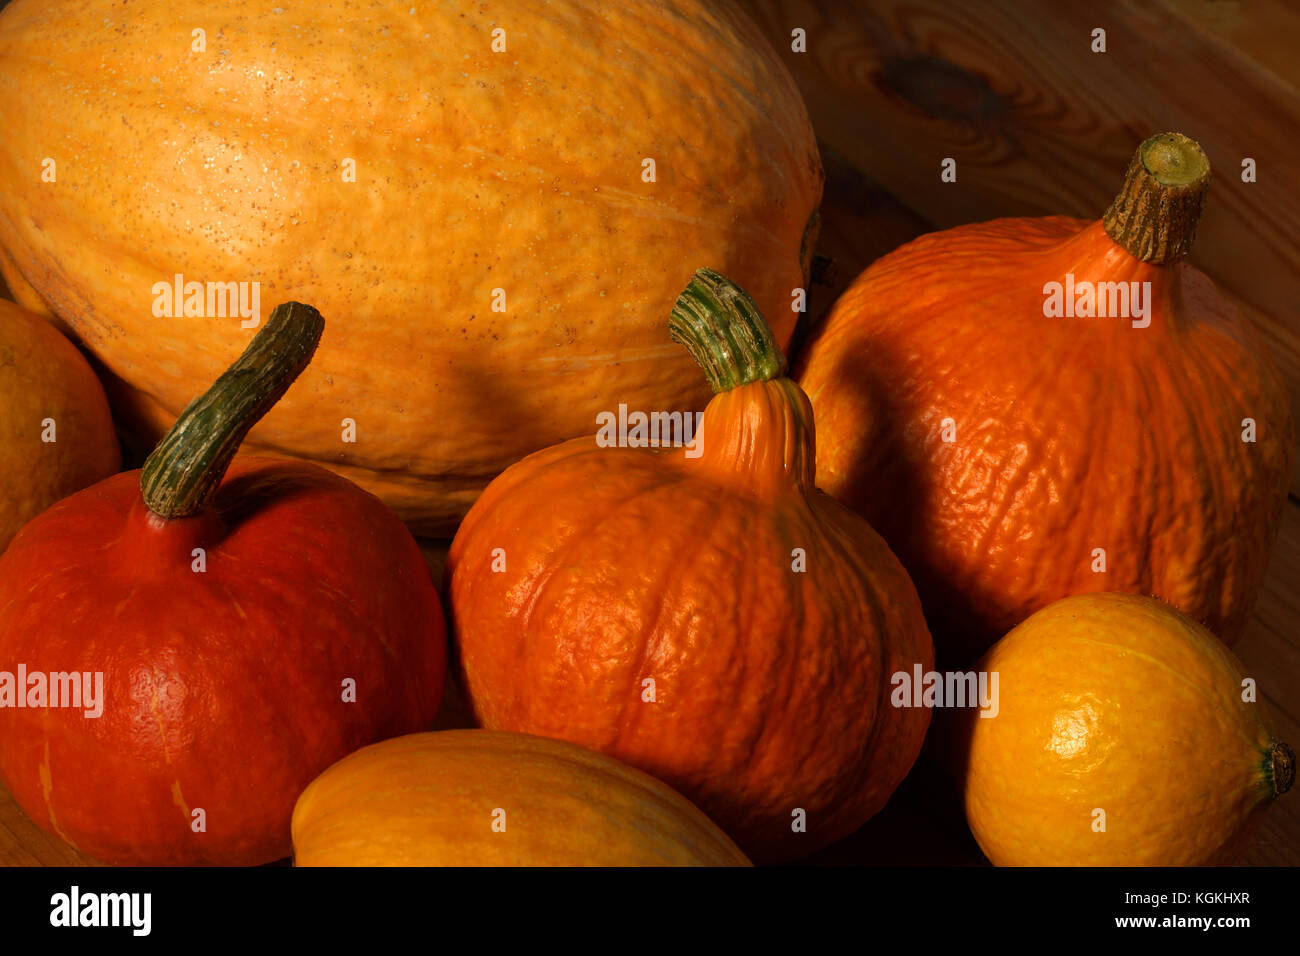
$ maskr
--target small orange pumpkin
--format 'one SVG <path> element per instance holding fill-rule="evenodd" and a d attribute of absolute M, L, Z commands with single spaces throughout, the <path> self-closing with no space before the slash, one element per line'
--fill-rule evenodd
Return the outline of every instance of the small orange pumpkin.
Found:
<path fill-rule="evenodd" d="M 901 565 L 866 522 L 813 486 L 815 439 L 811 409 L 799 386 L 784 376 L 785 360 L 751 299 L 716 272 L 700 271 L 676 303 L 670 322 L 673 337 L 691 352 L 715 390 L 690 447 L 604 447 L 588 436 L 531 455 L 495 480 L 467 515 L 450 549 L 446 575 L 460 667 L 473 709 L 482 726 L 567 739 L 613 756 L 670 783 L 714 819 L 756 860 L 792 859 L 852 832 L 882 807 L 919 754 L 929 711 L 890 706 L 891 674 L 931 663 L 933 650 L 915 591 Z"/>
<path fill-rule="evenodd" d="M 64 497 L 115 473 L 120 466 L 120 450 L 104 391 L 94 373 L 75 346 L 44 319 L 8 301 L 0 300 L 0 441 L 0 553 L 25 523 Z"/>
<path fill-rule="evenodd" d="M 292 831 L 296 866 L 749 866 L 749 861 L 726 835 L 693 805 L 666 785 L 611 758 L 559 740 L 477 729 L 410 734 L 367 746 L 332 765 L 306 788 L 293 811 Z"/>
<path fill-rule="evenodd" d="M 960 659 L 974 656 L 1030 613 L 1067 594 L 1107 590 L 1159 595 L 1231 642 L 1242 632 L 1261 580 L 1288 490 L 1295 431 L 1284 385 L 1242 315 L 1202 272 L 1186 262 L 1208 187 L 1209 163 L 1197 144 L 1175 133 L 1147 139 L 1135 155 L 1120 195 L 1099 223 L 1066 218 L 1004 219 L 923 236 L 871 265 L 841 297 L 804 354 L 798 377 L 818 416 L 818 485 L 868 518 L 897 552 L 915 579 L 940 648 Z"/>

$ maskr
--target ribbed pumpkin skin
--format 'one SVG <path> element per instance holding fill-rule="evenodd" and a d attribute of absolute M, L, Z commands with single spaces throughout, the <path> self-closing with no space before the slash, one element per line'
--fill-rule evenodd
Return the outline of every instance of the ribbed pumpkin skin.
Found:
<path fill-rule="evenodd" d="M 335 0 L 281 5 L 235 0 L 214 11 L 158 0 L 49 4 L 19 0 L 0 13 L 0 102 L 7 104 L 0 160 L 0 264 L 20 301 L 57 312 L 111 370 L 140 392 L 121 402 L 133 425 L 156 438 L 195 393 L 228 365 L 252 335 L 233 318 L 155 318 L 151 288 L 158 281 L 259 281 L 265 312 L 278 295 L 310 302 L 331 318 L 318 359 L 299 385 L 252 433 L 250 446 L 322 462 L 379 495 L 416 529 L 448 533 L 489 479 L 528 452 L 594 430 L 595 413 L 621 401 L 633 408 L 701 409 L 709 396 L 689 358 L 668 340 L 662 323 L 681 287 L 703 262 L 743 281 L 771 319 L 781 345 L 792 333 L 791 290 L 803 285 L 823 176 L 811 124 L 793 81 L 756 27 L 728 3 L 693 0 L 610 2 L 519 0 L 499 9 L 457 3 L 369 6 Z M 57 184 L 39 182 L 43 157 L 57 160 Z M 207 53 L 191 53 L 192 29 L 206 28 Z M 356 420 L 357 442 L 340 442 L 342 419 Z M 496 26 L 506 29 L 507 53 L 491 51 Z M 642 182 L 644 158 L 655 159 L 657 182 Z M 356 182 L 344 182 L 341 162 L 356 160 Z M 493 311 L 495 289 L 504 289 L 505 312 Z"/>
<path fill-rule="evenodd" d="M 475 715 L 482 726 L 561 738 L 607 753 L 669 783 L 723 827 L 754 860 L 762 862 L 803 856 L 851 832 L 881 808 L 910 768 L 921 747 L 930 712 L 890 706 L 891 674 L 932 663 L 933 650 L 914 588 L 888 548 L 864 521 L 812 486 L 811 416 L 806 399 L 788 379 L 743 386 L 714 396 L 700 426 L 701 457 L 691 460 L 682 449 L 601 448 L 593 438 L 577 439 L 530 456 L 494 481 L 466 517 L 450 549 L 446 580 L 460 668 Z M 792 832 L 797 808 L 806 812 L 807 832 Z M 796 547 L 805 550 L 806 571 L 794 571 Z M 653 702 L 648 701 L 646 679 L 653 679 Z"/>
<path fill-rule="evenodd" d="M 477 729 L 408 735 L 371 745 L 334 764 L 305 790 L 294 809 L 293 834 L 296 866 L 746 866 L 750 863 L 729 838 L 679 794 L 661 782 L 600 754 L 557 740 Z"/>
<path fill-rule="evenodd" d="M 1237 309 L 1193 265 L 1144 265 L 1110 240 L 1100 224 L 1064 218 L 998 220 L 924 236 L 876 262 L 844 293 L 802 358 L 798 378 L 813 403 L 818 425 L 817 485 L 863 514 L 890 544 L 914 578 L 942 655 L 968 660 L 1034 611 L 1067 594 L 1108 590 L 1157 595 L 1233 642 L 1249 616 L 1285 502 L 1295 438 L 1284 386 Z M 1126 318 L 1046 318 L 1043 286 L 1068 274 L 1078 281 L 1150 281 L 1153 304 L 1149 328 L 1134 328 Z M 1257 442 L 1241 441 L 1245 418 L 1256 421 Z M 1106 573 L 1093 572 L 1096 548 L 1105 548 Z M 955 420 L 955 442 L 943 441 L 943 419 Z"/>
<path fill-rule="evenodd" d="M 0 560 L 0 660 L 9 671 L 24 663 L 29 672 L 100 671 L 105 684 L 102 716 L 87 719 L 81 709 L 0 707 L 0 777 L 32 821 L 100 861 L 128 865 L 263 864 L 289 855 L 291 810 L 303 787 L 333 762 L 366 743 L 432 726 L 445 677 L 445 632 L 437 590 L 413 538 L 383 503 L 321 468 L 302 463 L 236 458 L 208 514 L 159 524 L 140 501 L 139 472 L 124 472 L 65 499 L 24 527 Z M 206 571 L 193 571 L 192 548 L 206 547 Z M 194 808 L 206 811 L 206 831 L 192 831 Z M 355 680 L 355 702 L 344 700 L 344 679 Z"/>
<path fill-rule="evenodd" d="M 1033 615 L 999 642 L 977 667 L 999 674 L 999 712 L 989 719 L 963 712 L 957 753 L 964 762 L 965 807 L 972 831 L 990 861 L 1003 866 L 1167 866 L 1224 864 L 1234 857 L 1271 801 L 1272 783 L 1263 766 L 1272 742 L 1258 703 L 1242 701 L 1244 670 L 1232 653 L 1209 633 L 1167 605 L 1138 595 L 1096 594 L 1066 598 Z M 1094 831 L 1095 809 L 1105 811 L 1105 832 Z"/>
<path fill-rule="evenodd" d="M 44 319 L 8 301 L 0 300 L 0 525 L 0 553 L 23 524 L 60 499 L 116 472 L 120 466 L 120 450 L 104 391 L 90 366 L 76 348 Z M 54 419 L 54 442 L 42 439 L 45 419 Z"/>

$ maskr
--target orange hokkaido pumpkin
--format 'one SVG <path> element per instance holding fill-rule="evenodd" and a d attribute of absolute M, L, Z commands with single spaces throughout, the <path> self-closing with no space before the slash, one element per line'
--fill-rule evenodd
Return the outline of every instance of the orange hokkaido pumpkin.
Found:
<path fill-rule="evenodd" d="M 611 758 L 565 742 L 527 735 L 479 730 L 452 730 L 403 736 L 365 747 L 331 766 L 307 787 L 295 806 L 292 827 L 296 866 L 746 866 L 750 863 L 730 839 L 700 811 L 670 787 Z"/>
<path fill-rule="evenodd" d="M 609 447 L 591 436 L 530 455 L 495 479 L 464 520 L 448 555 L 446 582 L 464 686 L 481 726 L 561 738 L 607 753 L 665 781 L 703 809 L 757 861 L 803 856 L 853 831 L 882 807 L 918 755 L 929 718 L 927 709 L 894 708 L 889 701 L 893 674 L 931 666 L 933 650 L 916 594 L 902 566 L 866 522 L 813 486 L 815 440 L 812 413 L 752 300 L 716 272 L 701 271 L 678 300 L 670 321 L 673 336 L 691 352 L 716 392 L 687 447 Z"/>
<path fill-rule="evenodd" d="M 267 305 L 288 290 L 334 317 L 319 359 L 298 388 L 250 434 L 249 448 L 321 462 L 376 493 L 419 531 L 449 533 L 488 480 L 528 452 L 593 430 L 595 414 L 617 400 L 636 408 L 701 409 L 709 396 L 688 358 L 663 339 L 662 320 L 699 262 L 711 262 L 746 283 L 771 318 L 779 344 L 792 333 L 791 290 L 806 284 L 823 176 L 813 131 L 793 80 L 755 25 L 725 0 L 515 0 L 502 8 L 452 2 L 358 7 L 338 0 L 284 6 L 253 0 L 187 7 L 168 0 L 64 5 L 18 0 L 0 12 L 0 101 L 6 105 L 0 149 L 0 267 L 22 303 L 58 314 L 129 388 L 119 404 L 126 423 L 152 441 L 239 352 L 248 337 L 219 283 L 243 283 Z M 348 418 L 356 441 L 339 441 Z"/>
<path fill-rule="evenodd" d="M 1275 797 L 1290 789 L 1295 776 L 1294 752 L 1270 733 L 1259 702 L 1243 688 L 1247 674 L 1232 653 L 1209 632 L 1165 603 L 1139 596 L 1105 593 L 1065 598 L 1032 615 L 992 648 L 977 669 L 998 675 L 996 713 L 986 718 L 964 710 L 956 740 L 967 817 L 978 843 L 992 862 L 1005 866 L 1162 866 L 1223 864 L 1234 859 Z"/>
<path fill-rule="evenodd" d="M 1066 218 L 1002 219 L 924 236 L 876 262 L 844 293 L 804 354 L 798 377 L 818 415 L 818 485 L 868 518 L 899 555 L 915 579 L 943 657 L 969 658 L 1034 611 L 1067 594 L 1105 590 L 1158 595 L 1232 643 L 1248 618 L 1286 500 L 1294 441 L 1293 421 L 1283 383 L 1243 317 L 1207 276 L 1186 261 L 1207 190 L 1210 164 L 1197 144 L 1177 134 L 1160 134 L 1141 144 L 1117 200 L 1098 223 Z"/>
<path fill-rule="evenodd" d="M 8 301 L 0 300 L 0 529 L 0 553 L 26 522 L 64 497 L 116 472 L 120 466 L 120 449 L 104 392 L 92 369 L 75 347 L 44 319 Z"/>
<path fill-rule="evenodd" d="M 289 854 L 291 809 L 304 786 L 337 759 L 374 740 L 429 728 L 438 710 L 445 675 L 445 627 L 436 586 L 409 531 L 380 501 L 340 477 L 306 463 L 234 455 L 245 432 L 286 390 L 312 357 L 325 320 L 310 306 L 290 302 L 276 309 L 240 359 L 189 407 L 139 471 L 122 472 L 60 501 L 24 526 L 0 558 L 0 779 L 33 822 L 99 861 L 127 865 L 243 865 L 269 863 Z"/>

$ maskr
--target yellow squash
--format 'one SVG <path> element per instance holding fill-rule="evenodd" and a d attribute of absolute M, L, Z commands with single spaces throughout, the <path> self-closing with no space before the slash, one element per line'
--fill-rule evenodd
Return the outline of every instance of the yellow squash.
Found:
<path fill-rule="evenodd" d="M 998 674 L 997 716 L 964 712 L 958 737 L 968 823 L 989 860 L 1002 866 L 1160 866 L 1221 864 L 1231 859 L 1251 835 L 1262 811 L 1294 781 L 1294 754 L 1269 733 L 1240 661 L 1209 632 L 1165 603 L 1144 597 L 1104 593 L 1063 598 L 1031 616 L 991 649 L 978 667 Z"/>
<path fill-rule="evenodd" d="M 750 865 L 745 855 L 701 811 L 666 785 L 611 758 L 562 741 L 521 734 L 480 730 L 454 730 L 402 736 L 363 748 L 324 771 L 299 798 L 291 824 L 297 866 L 559 866 Z"/>

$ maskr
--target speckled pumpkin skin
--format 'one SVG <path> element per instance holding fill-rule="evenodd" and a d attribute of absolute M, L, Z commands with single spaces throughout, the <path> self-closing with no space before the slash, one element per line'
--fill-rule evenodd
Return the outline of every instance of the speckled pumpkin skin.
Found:
<path fill-rule="evenodd" d="M 1240 313 L 1195 266 L 1143 264 L 1109 239 L 1100 224 L 1062 218 L 997 220 L 924 236 L 876 262 L 844 293 L 803 356 L 797 377 L 816 409 L 818 432 L 817 485 L 866 516 L 895 550 L 915 581 L 943 660 L 969 661 L 1029 614 L 1068 594 L 1106 590 L 1155 595 L 1172 603 L 1231 644 L 1246 623 L 1276 535 L 1289 482 L 1295 432 L 1284 386 Z M 1046 318 L 1043 286 L 1068 274 L 1087 281 L 1150 281 L 1153 304 L 1149 328 L 1136 328 L 1125 318 Z M 1241 440 L 1246 417 L 1256 421 L 1256 443 Z M 1105 549 L 1105 573 L 1093 572 L 1097 548 Z M 953 419 L 956 440 L 944 442 L 945 418 Z"/>
<path fill-rule="evenodd" d="M 709 395 L 689 357 L 668 340 L 663 320 L 693 271 L 705 263 L 741 281 L 768 315 L 783 346 L 794 328 L 790 291 L 805 285 L 823 176 L 812 128 L 793 80 L 758 29 L 729 3 L 694 0 L 604 2 L 517 0 L 502 8 L 452 2 L 358 6 L 330 0 L 284 5 L 238 0 L 198 11 L 161 0 L 49 4 L 18 0 L 0 12 L 0 101 L 6 104 L 0 151 L 0 267 L 21 303 L 58 314 L 129 388 L 118 400 L 122 417 L 146 439 L 157 439 L 197 390 L 225 370 L 254 334 L 234 318 L 156 318 L 152 286 L 179 273 L 188 281 L 259 281 L 264 312 L 286 297 L 311 303 L 331 318 L 317 359 L 292 392 L 251 433 L 248 447 L 322 462 L 377 494 L 418 531 L 448 534 L 489 479 L 531 451 L 593 431 L 596 413 L 624 401 L 633 409 L 701 409 Z M 40 182 L 43 157 L 56 159 L 57 183 Z M 206 52 L 192 52 L 192 29 L 206 28 Z M 506 53 L 492 52 L 493 28 L 506 29 Z M 340 441 L 345 417 L 356 421 L 356 443 Z M 356 160 L 356 182 L 344 182 L 343 159 Z M 642 181 L 645 158 L 655 159 L 655 183 Z"/>
<path fill-rule="evenodd" d="M 120 450 L 104 391 L 89 364 L 76 348 L 43 318 L 5 300 L 0 300 L 0 553 L 25 523 L 60 499 L 116 472 L 120 466 Z M 55 442 L 42 439 L 45 419 L 53 419 Z"/>
<path fill-rule="evenodd" d="M 1257 702 L 1242 701 L 1244 669 L 1228 649 L 1204 629 L 1162 602 L 1131 595 L 1093 594 L 1063 599 L 1033 615 L 994 646 L 977 668 L 999 674 L 999 711 L 987 719 L 964 711 L 956 737 L 968 820 L 978 843 L 992 862 L 1004 866 L 1167 866 L 1225 864 L 1238 853 L 1272 799 L 1272 780 L 1263 765 L 1273 742 Z M 1105 832 L 1094 829 L 1095 809 L 1105 810 Z"/>
<path fill-rule="evenodd" d="M 303 792 L 292 815 L 296 866 L 749 866 L 749 861 L 726 835 L 693 805 L 666 785 L 611 758 L 559 740 L 484 730 L 454 730 L 403 736 L 366 747 L 330 767 Z"/>
<path fill-rule="evenodd" d="M 447 565 L 448 594 L 462 677 L 481 726 L 562 738 L 604 752 L 664 780 L 700 807 L 757 862 L 801 857 L 853 831 L 882 807 L 920 751 L 930 711 L 891 707 L 891 674 L 932 663 L 933 649 L 914 588 L 897 560 L 866 522 L 812 486 L 812 420 L 806 398 L 789 379 L 779 379 L 722 392 L 710 402 L 699 430 L 701 457 L 690 459 L 682 449 L 603 448 L 587 437 L 533 454 L 494 481 L 470 511 L 452 544 Z M 806 833 L 792 829 L 798 808 L 806 812 Z M 793 571 L 796 547 L 804 550 L 806 571 Z"/>

